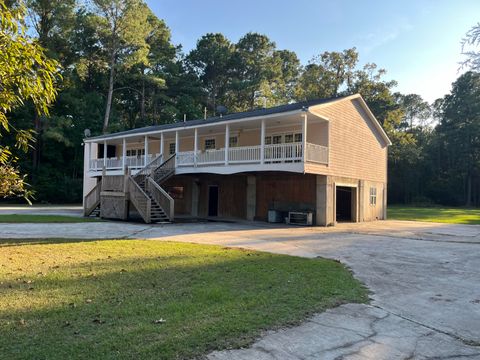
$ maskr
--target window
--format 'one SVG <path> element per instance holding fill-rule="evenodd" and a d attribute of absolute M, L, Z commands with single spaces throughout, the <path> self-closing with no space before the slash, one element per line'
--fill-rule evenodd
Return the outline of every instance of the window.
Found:
<path fill-rule="evenodd" d="M 281 144 L 282 142 L 282 135 L 275 135 L 272 137 L 273 143 L 274 144 Z"/>
<path fill-rule="evenodd" d="M 292 143 L 294 138 L 293 134 L 286 134 L 285 137 L 285 143 Z"/>
<path fill-rule="evenodd" d="M 376 187 L 371 187 L 370 190 L 370 205 L 376 206 L 377 196 L 377 191 Z"/>
<path fill-rule="evenodd" d="M 272 137 L 270 136 L 266 136 L 265 139 L 265 145 L 269 145 L 272 144 Z"/>
<path fill-rule="evenodd" d="M 205 139 L 205 150 L 209 150 L 214 149 L 216 148 L 215 143 L 215 139 Z"/>
<path fill-rule="evenodd" d="M 137 156 L 137 157 L 145 155 L 145 149 L 129 149 L 127 150 L 126 151 L 126 156 Z"/>
<path fill-rule="evenodd" d="M 174 142 L 172 143 L 170 143 L 169 146 L 169 154 L 171 155 L 175 154 L 176 150 L 176 143 Z"/>
<path fill-rule="evenodd" d="M 174 199 L 183 199 L 184 197 L 184 187 L 182 186 L 171 186 L 173 187 L 168 187 L 167 190 L 168 194 Z"/>
<path fill-rule="evenodd" d="M 302 133 L 296 133 L 295 136 L 295 142 L 302 142 Z"/>
<path fill-rule="evenodd" d="M 237 147 L 238 145 L 238 137 L 236 136 L 231 136 L 233 137 L 229 137 L 229 147 Z"/>

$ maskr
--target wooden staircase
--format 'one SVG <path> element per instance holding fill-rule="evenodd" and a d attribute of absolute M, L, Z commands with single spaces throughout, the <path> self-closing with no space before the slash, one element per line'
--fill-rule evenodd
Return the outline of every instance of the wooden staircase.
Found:
<path fill-rule="evenodd" d="M 175 174 L 175 154 L 168 159 L 158 165 L 158 158 L 154 160 L 134 176 L 129 178 L 129 181 L 133 181 L 136 184 L 129 184 L 130 192 L 130 199 L 141 215 L 145 222 L 150 223 L 164 223 L 173 221 L 174 207 L 174 201 L 162 187 L 161 189 L 161 184 Z"/>

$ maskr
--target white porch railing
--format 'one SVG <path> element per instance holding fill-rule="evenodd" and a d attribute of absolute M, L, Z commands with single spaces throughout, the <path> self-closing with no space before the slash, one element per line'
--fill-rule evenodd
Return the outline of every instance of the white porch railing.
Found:
<path fill-rule="evenodd" d="M 233 147 L 228 149 L 228 158 L 225 160 L 225 149 L 198 151 L 196 155 L 194 151 L 177 152 L 176 157 L 176 166 L 181 167 L 206 166 L 214 166 L 223 165 L 227 162 L 229 165 L 242 164 L 258 164 L 262 163 L 261 155 L 262 153 L 260 144 L 255 146 Z M 303 157 L 303 144 L 299 142 L 297 143 L 271 144 L 264 146 L 264 158 L 263 160 L 265 164 L 280 163 L 288 163 L 305 161 L 323 164 L 328 164 L 328 147 L 310 143 L 306 144 L 305 160 Z M 125 158 L 125 165 L 129 168 L 141 168 L 145 166 L 144 156 L 130 156 Z M 122 169 L 122 158 L 106 158 L 106 168 L 110 170 L 118 170 Z M 92 159 L 90 162 L 90 170 L 102 171 L 104 164 L 104 159 Z M 157 155 L 152 154 L 148 156 L 148 162 L 154 159 Z"/>
<path fill-rule="evenodd" d="M 248 147 L 235 147 L 229 148 L 228 155 L 228 159 L 229 163 L 257 163 L 261 161 L 261 146 L 250 146 Z"/>
<path fill-rule="evenodd" d="M 103 158 L 97 159 L 91 159 L 89 165 L 89 169 L 93 171 L 101 171 L 105 165 L 105 168 L 111 170 L 122 170 L 122 157 L 113 157 L 105 159 L 105 162 Z M 125 166 L 131 168 L 141 168 L 145 166 L 145 158 L 142 154 L 141 156 L 127 156 L 125 159 Z M 149 154 L 147 157 L 147 163 L 151 162 L 151 161 L 160 154 Z"/>
<path fill-rule="evenodd" d="M 329 150 L 329 148 L 327 147 L 311 143 L 307 143 L 306 146 L 306 160 L 308 161 L 315 162 L 323 164 L 328 164 Z"/>
<path fill-rule="evenodd" d="M 271 162 L 269 161 L 282 162 L 287 161 L 289 162 L 302 160 L 302 151 L 303 143 L 287 143 L 285 144 L 281 144 L 265 145 L 265 161 Z"/>

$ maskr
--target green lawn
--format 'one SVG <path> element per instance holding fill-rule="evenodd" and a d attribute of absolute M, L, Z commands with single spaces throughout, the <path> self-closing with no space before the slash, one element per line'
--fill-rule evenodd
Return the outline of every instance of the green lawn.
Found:
<path fill-rule="evenodd" d="M 53 215 L 44 215 L 22 214 L 11 214 L 7 215 L 0 215 L 0 223 L 72 223 L 85 222 L 100 221 L 96 218 L 80 217 L 69 216 Z"/>
<path fill-rule="evenodd" d="M 387 219 L 422 221 L 447 223 L 462 224 L 480 224 L 480 209 L 454 208 L 432 207 L 421 207 L 399 206 L 389 206 Z"/>
<path fill-rule="evenodd" d="M 296 324 L 309 315 L 346 302 L 366 302 L 369 298 L 365 289 L 340 262 L 323 259 L 310 259 L 213 246 L 142 240 L 116 240 L 94 241 L 45 239 L 41 240 L 4 240 L 0 242 L 0 347 L 3 359 L 183 359 L 199 356 L 213 350 L 244 346 L 252 342 L 263 330 Z"/>

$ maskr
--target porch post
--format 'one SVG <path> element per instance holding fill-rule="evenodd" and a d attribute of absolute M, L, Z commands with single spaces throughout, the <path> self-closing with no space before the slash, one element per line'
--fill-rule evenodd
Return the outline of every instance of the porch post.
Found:
<path fill-rule="evenodd" d="M 164 134 L 162 131 L 160 139 L 160 154 L 162 157 L 162 162 L 166 161 L 165 160 L 164 151 Z"/>
<path fill-rule="evenodd" d="M 179 151 L 179 133 L 177 130 L 175 133 L 175 153 L 178 153 Z"/>
<path fill-rule="evenodd" d="M 148 138 L 147 134 L 144 138 L 144 148 L 145 152 L 144 157 L 144 165 L 145 167 L 148 163 L 148 150 L 149 152 L 148 145 Z"/>
<path fill-rule="evenodd" d="M 91 164 L 92 156 L 92 144 L 90 141 L 88 144 L 88 158 L 87 169 L 85 170 L 90 170 L 92 168 Z"/>
<path fill-rule="evenodd" d="M 264 159 L 265 141 L 265 119 L 262 119 L 261 122 L 261 139 L 260 158 L 261 164 L 264 164 Z"/>
<path fill-rule="evenodd" d="M 107 143 L 105 139 L 103 144 L 104 146 L 103 156 L 104 162 L 104 167 L 106 167 L 107 157 Z"/>
<path fill-rule="evenodd" d="M 307 131 L 307 114 L 305 113 L 303 114 L 302 125 L 302 162 L 305 162 L 306 158 L 306 149 Z"/>
<path fill-rule="evenodd" d="M 225 139 L 225 148 L 224 146 L 225 152 L 225 165 L 228 165 L 229 159 L 229 145 L 230 133 L 230 129 L 229 124 L 226 124 Z"/>
<path fill-rule="evenodd" d="M 197 160 L 198 146 L 198 130 L 196 127 L 194 130 L 194 165 L 196 168 L 197 164 Z"/>
<path fill-rule="evenodd" d="M 123 138 L 122 143 L 122 171 L 125 172 L 126 162 L 126 138 Z"/>

